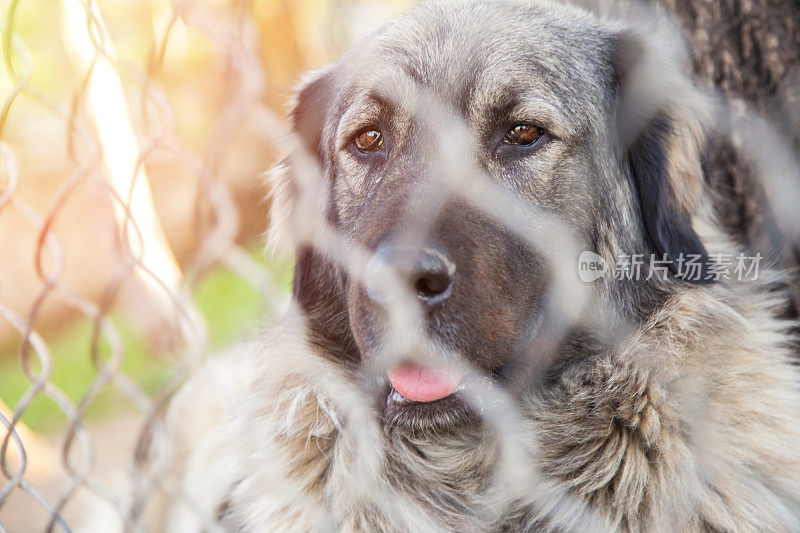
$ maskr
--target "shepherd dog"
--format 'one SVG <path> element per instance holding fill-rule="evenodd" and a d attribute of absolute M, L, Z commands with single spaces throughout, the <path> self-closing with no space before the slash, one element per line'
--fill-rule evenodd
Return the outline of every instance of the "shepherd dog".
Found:
<path fill-rule="evenodd" d="M 179 496 L 162 507 L 159 521 L 166 530 L 413 532 L 429 531 L 800 531 L 800 374 L 792 322 L 781 318 L 787 297 L 783 274 L 750 259 L 718 226 L 704 175 L 704 139 L 710 120 L 709 100 L 690 80 L 681 43 L 660 27 L 602 18 L 584 8 L 542 0 L 426 1 L 362 38 L 334 64 L 309 74 L 298 88 L 291 110 L 293 144 L 285 160 L 272 173 L 272 237 L 294 251 L 295 265 L 292 298 L 283 315 L 259 337 L 207 362 L 173 399 L 166 418 L 173 459 L 168 479 Z"/>

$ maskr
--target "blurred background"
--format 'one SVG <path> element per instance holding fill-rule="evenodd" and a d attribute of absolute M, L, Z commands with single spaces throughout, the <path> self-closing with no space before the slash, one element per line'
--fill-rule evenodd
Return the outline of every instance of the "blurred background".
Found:
<path fill-rule="evenodd" d="M 80 530 L 89 513 L 128 513 L 123 475 L 149 462 L 143 451 L 170 394 L 202 359 L 255 332 L 285 304 L 291 279 L 292 257 L 263 251 L 269 204 L 264 172 L 276 163 L 288 140 L 285 109 L 302 72 L 331 62 L 358 37 L 408 7 L 411 0 L 0 0 L 2 66 L 0 74 L 0 383 L 0 531 Z M 661 0 L 649 3 L 673 17 L 687 37 L 698 83 L 733 102 L 708 148 L 709 182 L 716 192 L 721 220 L 745 248 L 763 253 L 779 266 L 794 267 L 800 262 L 799 189 L 771 196 L 760 175 L 799 177 L 795 158 L 778 171 L 752 157 L 748 112 L 766 118 L 794 155 L 800 146 L 800 3 L 768 0 Z M 630 1 L 596 2 L 578 2 L 612 15 L 631 8 Z M 800 302 L 798 277 L 794 276 L 796 302 Z M 769 200 L 784 211 L 776 217 Z"/>
<path fill-rule="evenodd" d="M 291 257 L 262 253 L 269 201 L 263 174 L 276 162 L 287 139 L 285 117 L 289 98 L 303 71 L 323 65 L 337 57 L 353 38 L 404 9 L 410 0 L 372 2 L 305 0 L 139 0 L 4 0 L 2 4 L 2 67 L 0 74 L 0 411 L 4 425 L 0 455 L 0 530 L 17 531 L 74 528 L 100 500 L 113 508 L 123 481 L 112 477 L 133 461 L 137 439 L 187 372 L 206 356 L 255 331 L 284 303 L 291 278 Z"/>

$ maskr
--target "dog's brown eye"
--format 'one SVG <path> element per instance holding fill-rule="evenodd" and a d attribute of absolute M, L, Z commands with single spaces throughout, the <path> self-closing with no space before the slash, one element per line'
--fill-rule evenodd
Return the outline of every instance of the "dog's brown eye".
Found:
<path fill-rule="evenodd" d="M 362 132 L 355 137 L 354 142 L 359 151 L 364 152 L 371 152 L 380 148 L 383 143 L 383 138 L 381 133 L 376 130 L 368 130 Z"/>
<path fill-rule="evenodd" d="M 504 137 L 503 142 L 508 144 L 525 146 L 533 143 L 538 139 L 542 132 L 540 128 L 531 124 L 520 124 L 513 127 Z"/>

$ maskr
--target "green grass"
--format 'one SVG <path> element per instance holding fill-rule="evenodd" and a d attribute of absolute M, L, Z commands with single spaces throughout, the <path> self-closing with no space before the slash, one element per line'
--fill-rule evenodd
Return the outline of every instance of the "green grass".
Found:
<path fill-rule="evenodd" d="M 97 375 L 90 353 L 93 323 L 85 317 L 71 321 L 62 328 L 45 337 L 51 350 L 52 372 L 49 381 L 55 384 L 74 402 L 78 402 L 87 391 L 91 382 Z M 168 364 L 164 359 L 152 356 L 143 339 L 124 320 L 114 320 L 120 332 L 126 350 L 121 369 L 147 390 L 154 391 L 168 370 Z M 31 383 L 22 370 L 19 359 L 19 345 L 10 347 L 0 355 L 0 397 L 8 407 L 14 408 L 25 392 L 31 387 Z M 51 399 L 41 392 L 27 408 L 22 418 L 23 422 L 36 431 L 47 431 L 60 427 L 66 420 L 61 411 Z M 94 417 L 106 412 L 108 408 L 119 404 L 120 398 L 109 387 L 105 387 L 91 405 L 86 417 Z M 100 342 L 100 352 L 102 360 L 107 360 L 110 351 L 106 342 Z M 34 375 L 41 371 L 35 354 L 31 351 L 31 359 Z"/>
<path fill-rule="evenodd" d="M 195 301 L 207 323 L 209 347 L 213 352 L 229 345 L 243 336 L 255 330 L 266 317 L 265 312 L 269 309 L 260 294 L 235 274 L 224 268 L 218 268 L 208 274 L 195 292 Z M 271 275 L 280 285 L 288 288 L 291 279 L 293 268 L 292 262 L 286 259 L 276 259 L 270 266 Z"/>
<path fill-rule="evenodd" d="M 267 308 L 260 293 L 243 280 L 223 267 L 219 267 L 208 274 L 195 292 L 195 302 L 208 325 L 208 345 L 211 351 L 216 351 L 255 331 L 265 318 Z M 43 332 L 51 352 L 53 366 L 50 381 L 56 385 L 74 402 L 79 402 L 97 375 L 90 353 L 93 323 L 83 316 L 70 321 L 55 331 Z M 121 367 L 122 371 L 151 394 L 160 388 L 174 364 L 176 355 L 155 353 L 144 337 L 122 313 L 116 312 L 110 316 L 120 333 L 125 349 L 125 355 Z M 23 374 L 19 359 L 19 343 L 0 348 L 0 397 L 7 406 L 13 409 L 31 385 L 30 380 Z M 58 407 L 46 395 L 39 393 L 24 413 L 21 420 L 35 431 L 44 432 L 56 430 L 65 424 L 66 418 Z M 90 405 L 85 419 L 91 420 L 124 407 L 127 400 L 111 385 L 107 385 Z M 273 276 L 282 286 L 287 286 L 291 278 L 292 267 L 291 260 L 279 259 L 269 266 Z M 100 357 L 104 362 L 111 351 L 106 342 L 100 342 Z M 254 252 L 252 256 L 262 262 L 260 255 Z M 39 368 L 37 363 L 33 371 L 38 374 Z M 32 354 L 31 361 L 37 358 Z"/>

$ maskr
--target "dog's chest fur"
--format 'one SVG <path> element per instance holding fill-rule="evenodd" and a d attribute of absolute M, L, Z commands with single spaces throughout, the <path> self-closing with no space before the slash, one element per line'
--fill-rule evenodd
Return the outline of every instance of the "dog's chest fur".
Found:
<path fill-rule="evenodd" d="M 505 530 L 695 530 L 798 529 L 800 519 L 800 378 L 787 350 L 783 324 L 772 318 L 769 299 L 749 297 L 750 308 L 737 310 L 711 289 L 674 298 L 651 322 L 634 332 L 619 350 L 571 365 L 550 385 L 520 399 L 521 426 L 514 429 L 518 449 L 509 448 L 495 431 L 468 431 L 414 438 L 381 428 L 371 403 L 336 367 L 306 349 L 291 331 L 270 340 L 270 352 L 234 362 L 237 383 L 215 421 L 212 442 L 192 444 L 205 455 L 201 462 L 224 465 L 224 475 L 215 475 L 218 497 L 213 507 L 226 525 L 243 530 L 340 530 L 344 531 Z M 177 402 L 174 412 L 187 408 L 198 409 L 196 402 Z M 195 458 L 189 460 L 182 479 L 188 479 Z M 220 381 L 218 368 L 212 381 Z"/>

